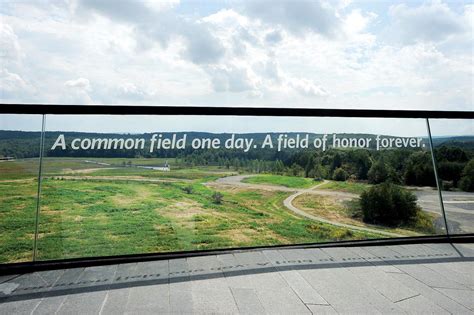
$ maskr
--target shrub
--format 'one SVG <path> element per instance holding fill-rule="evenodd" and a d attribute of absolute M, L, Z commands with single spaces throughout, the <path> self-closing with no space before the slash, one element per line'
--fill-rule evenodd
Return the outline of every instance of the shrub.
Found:
<path fill-rule="evenodd" d="M 213 203 L 217 204 L 221 204 L 223 200 L 223 195 L 219 192 L 214 192 L 212 196 Z"/>
<path fill-rule="evenodd" d="M 191 186 L 185 186 L 184 188 L 183 186 L 183 191 L 188 194 L 192 194 L 193 192 L 193 187 Z"/>
<path fill-rule="evenodd" d="M 460 183 L 459 181 L 459 186 L 462 190 L 472 192 L 474 191 L 474 159 L 471 159 L 466 165 L 463 170 L 461 176 Z"/>
<path fill-rule="evenodd" d="M 409 224 L 416 220 L 417 212 L 420 211 L 416 203 L 417 198 L 413 193 L 398 186 L 388 182 L 373 186 L 369 190 L 362 192 L 360 199 L 360 204 L 364 222 L 377 224 L 381 224 L 389 226 L 396 226 L 402 224 Z"/>
<path fill-rule="evenodd" d="M 348 174 L 344 169 L 340 168 L 336 168 L 333 174 L 333 180 L 340 181 L 344 181 L 348 178 Z"/>
<path fill-rule="evenodd" d="M 449 191 L 451 191 L 454 187 L 453 183 L 452 181 L 442 180 L 441 182 L 441 186 L 442 190 Z"/>

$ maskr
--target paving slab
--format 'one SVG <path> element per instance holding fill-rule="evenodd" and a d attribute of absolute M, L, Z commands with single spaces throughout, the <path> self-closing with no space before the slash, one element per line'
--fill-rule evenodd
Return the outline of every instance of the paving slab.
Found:
<path fill-rule="evenodd" d="M 180 259 L 176 259 L 169 262 L 169 297 L 170 309 L 171 313 L 178 314 L 187 314 L 192 313 L 194 305 L 192 297 L 192 289 L 191 280 L 189 272 L 182 273 L 183 269 L 185 271 L 190 270 L 186 259 L 182 258 Z M 179 274 L 179 279 L 174 276 Z"/>
<path fill-rule="evenodd" d="M 467 308 L 471 310 L 471 311 L 474 310 L 474 290 L 459 290 L 443 288 L 436 288 L 436 290 L 442 293 Z"/>
<path fill-rule="evenodd" d="M 301 270 L 299 271 L 303 276 L 338 313 L 364 313 L 371 314 L 400 313 L 396 306 L 387 299 L 371 288 L 364 286 L 356 276 L 344 267 L 338 268 L 318 268 L 311 270 Z M 325 260 L 335 261 L 338 260 L 330 256 L 322 250 L 308 249 L 307 252 L 312 254 L 315 260 Z"/>
<path fill-rule="evenodd" d="M 205 256 L 201 257 L 194 257 L 187 259 L 188 266 L 194 275 L 207 275 L 212 274 L 213 278 L 202 278 L 191 282 L 191 288 L 193 304 L 193 310 L 199 313 L 203 312 L 216 313 L 238 313 L 238 309 L 230 288 L 223 274 L 219 269 L 221 265 L 216 256 Z"/>
<path fill-rule="evenodd" d="M 277 269 L 272 266 L 271 261 L 260 251 L 259 252 L 243 253 L 239 253 L 234 255 L 237 262 L 243 265 L 249 265 L 258 268 L 270 268 L 270 271 L 265 273 L 259 273 L 252 275 L 246 275 L 248 282 L 255 290 L 266 312 L 272 314 L 279 313 L 277 314 L 288 313 L 311 314 L 310 310 L 308 309 L 297 295 L 289 286 Z"/>
<path fill-rule="evenodd" d="M 419 295 L 405 300 L 399 301 L 396 305 L 409 314 L 450 314 L 450 313 L 437 305 L 423 296 Z"/>
<path fill-rule="evenodd" d="M 357 314 L 411 314 L 430 313 L 473 314 L 474 288 L 474 245 L 470 244 L 419 244 L 411 245 L 326 248 L 274 249 L 177 259 L 39 272 L 4 278 L 0 285 L 0 314 L 195 314 Z"/>
<path fill-rule="evenodd" d="M 389 274 L 371 264 L 370 266 L 352 267 L 348 267 L 347 269 L 356 275 L 360 282 L 374 289 L 392 302 L 396 302 L 402 300 L 418 295 L 418 292 L 407 287 L 394 278 Z M 352 252 L 354 257 L 356 254 L 345 248 L 329 248 L 323 250 L 332 257 L 342 259 L 348 256 L 348 252 Z M 363 259 L 361 255 L 357 257 Z"/>
<path fill-rule="evenodd" d="M 260 300 L 257 293 L 254 289 L 238 288 L 232 288 L 231 290 L 235 300 L 238 308 L 238 312 L 241 314 L 266 314 L 265 309 Z"/>
<path fill-rule="evenodd" d="M 422 282 L 414 278 L 407 274 L 396 274 L 391 275 L 406 286 L 418 292 L 423 296 L 445 310 L 453 314 L 474 314 L 466 307 L 452 299 L 441 293 L 436 289 L 432 288 L 428 286 Z"/>
<path fill-rule="evenodd" d="M 304 279 L 302 275 L 295 270 L 290 267 L 289 271 L 287 268 L 280 265 L 275 266 L 279 271 L 279 272 L 290 288 L 296 293 L 303 303 L 307 304 L 324 305 L 328 305 L 327 301 Z M 264 255 L 268 257 L 272 261 L 305 261 L 298 254 L 298 252 L 294 253 L 296 255 L 287 255 L 292 252 L 286 251 L 279 251 L 276 250 L 272 251 L 264 251 Z M 287 257 L 283 257 L 286 253 Z"/>
<path fill-rule="evenodd" d="M 409 249 L 397 246 L 383 246 L 381 247 L 367 247 L 366 250 L 371 253 L 380 257 L 384 260 L 393 264 L 399 269 L 431 287 L 439 287 L 459 289 L 468 289 L 468 287 L 448 277 L 446 277 L 424 266 L 427 258 L 421 258 L 419 254 L 413 253 L 413 249 Z M 397 257 L 403 258 L 404 264 L 397 263 Z M 435 258 L 430 258 L 434 262 L 439 261 Z M 414 263 L 405 263 L 408 261 L 412 261 Z M 426 254 L 422 254 L 422 256 L 426 256 Z"/>
<path fill-rule="evenodd" d="M 329 315 L 338 314 L 334 309 L 333 307 L 329 305 L 313 304 L 308 304 L 306 305 L 312 313 L 313 314 L 327 314 Z"/>

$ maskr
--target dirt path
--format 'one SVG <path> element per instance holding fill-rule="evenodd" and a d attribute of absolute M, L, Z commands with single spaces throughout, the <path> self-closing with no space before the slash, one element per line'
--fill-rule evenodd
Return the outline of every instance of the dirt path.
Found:
<path fill-rule="evenodd" d="M 151 178 L 139 176 L 49 176 L 44 178 L 67 180 L 100 180 L 123 181 L 127 181 L 150 182 L 155 183 L 172 182 L 192 182 L 192 180 L 188 179 L 163 178 L 158 179 L 156 178 Z"/>
<path fill-rule="evenodd" d="M 83 174 L 92 173 L 96 171 L 109 170 L 119 169 L 116 167 L 102 167 L 100 168 L 91 168 L 71 170 L 68 169 L 63 173 L 68 174 Z"/>
<path fill-rule="evenodd" d="M 279 191 L 294 192 L 283 201 L 284 206 L 291 211 L 299 215 L 312 220 L 350 229 L 355 230 L 379 234 L 391 237 L 401 237 L 401 234 L 392 233 L 369 228 L 352 225 L 333 221 L 320 217 L 309 214 L 293 205 L 293 201 L 299 196 L 306 193 L 315 194 L 326 196 L 336 197 L 338 201 L 349 200 L 358 197 L 358 195 L 350 193 L 336 191 L 317 189 L 329 182 L 326 180 L 308 189 L 288 188 L 290 187 L 264 184 L 243 183 L 242 180 L 257 175 L 238 175 L 234 176 L 224 177 L 212 182 L 205 184 L 212 187 L 223 186 L 221 185 L 243 187 L 253 189 L 260 189 L 272 191 Z"/>
<path fill-rule="evenodd" d="M 369 228 L 352 225 L 333 221 L 307 213 L 293 205 L 293 201 L 299 196 L 306 193 L 315 193 L 319 195 L 328 195 L 340 197 L 344 199 L 350 198 L 351 199 L 357 196 L 357 195 L 347 193 L 330 191 L 324 191 L 318 190 L 319 187 L 327 183 L 327 181 L 323 181 L 321 184 L 316 185 L 311 188 L 306 190 L 302 190 L 295 193 L 286 198 L 283 202 L 285 207 L 297 214 L 313 220 L 329 224 L 340 227 L 361 231 L 380 234 L 391 237 L 399 237 L 404 236 L 399 234 L 387 232 Z"/>

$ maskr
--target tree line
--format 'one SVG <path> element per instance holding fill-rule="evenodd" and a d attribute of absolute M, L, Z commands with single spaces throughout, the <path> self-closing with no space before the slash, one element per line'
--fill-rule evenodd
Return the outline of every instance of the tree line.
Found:
<path fill-rule="evenodd" d="M 278 152 L 273 149 L 262 149 L 248 151 L 219 149 L 215 150 L 193 150 L 189 147 L 184 150 L 159 150 L 151 154 L 146 150 L 73 150 L 69 147 L 65 150 L 48 151 L 59 134 L 58 132 L 48 132 L 45 141 L 45 156 L 66 157 L 97 157 L 146 158 L 159 157 L 175 159 L 175 166 L 187 167 L 212 165 L 234 170 L 255 173 L 269 173 L 323 179 L 364 181 L 373 184 L 389 181 L 398 184 L 418 186 L 436 186 L 431 154 L 428 150 L 414 149 L 393 149 L 378 151 L 371 149 L 330 149 L 326 151 L 312 150 L 285 150 Z M 437 163 L 438 171 L 444 189 L 453 189 L 457 188 L 467 191 L 474 191 L 474 137 L 457 137 L 450 139 L 435 139 L 438 145 L 434 152 Z M 9 156 L 17 158 L 37 157 L 39 152 L 40 132 L 0 131 L 0 156 Z M 66 137 L 67 142 L 76 137 L 118 137 L 124 135 L 67 132 Z M 202 137 L 212 135 L 208 133 L 192 133 L 189 137 Z M 264 134 L 251 134 L 260 143 Z M 146 134 L 138 136 L 148 138 L 151 134 Z M 351 135 L 365 137 L 372 135 Z M 224 138 L 224 133 L 217 136 Z"/>

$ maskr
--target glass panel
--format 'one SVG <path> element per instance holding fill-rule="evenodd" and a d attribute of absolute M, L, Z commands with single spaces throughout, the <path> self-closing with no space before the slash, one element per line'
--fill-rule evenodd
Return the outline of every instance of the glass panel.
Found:
<path fill-rule="evenodd" d="M 442 233 L 442 219 L 439 206 L 428 204 L 420 197 L 428 192 L 436 195 L 435 182 L 425 120 L 334 118 L 161 116 L 47 116 L 47 125 L 41 206 L 39 260 L 77 257 L 275 245 L 435 234 Z"/>
<path fill-rule="evenodd" d="M 35 219 L 37 200 L 40 143 L 42 115 L 19 115 L 1 114 L 0 119 L 0 263 L 6 263 L 30 261 L 33 259 L 33 249 L 35 229 Z"/>
<path fill-rule="evenodd" d="M 441 183 L 443 201 L 448 223 L 449 233 L 456 234 L 474 233 L 474 121 L 467 119 L 463 120 L 435 119 L 431 119 L 430 123 L 438 171 L 438 175 Z"/>

